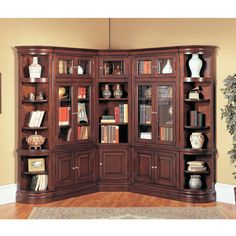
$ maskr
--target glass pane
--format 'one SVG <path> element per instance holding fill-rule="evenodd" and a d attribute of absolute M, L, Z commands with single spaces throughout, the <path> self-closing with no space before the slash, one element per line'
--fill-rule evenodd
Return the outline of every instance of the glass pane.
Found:
<path fill-rule="evenodd" d="M 71 121 L 72 115 L 71 116 L 72 106 L 71 96 L 72 92 L 72 87 L 66 86 L 62 87 L 60 87 L 58 88 L 59 104 L 58 119 L 59 131 L 58 139 L 60 140 L 60 143 L 64 143 L 70 141 L 71 141 L 72 137 L 72 119 Z"/>
<path fill-rule="evenodd" d="M 146 85 L 142 86 L 138 86 L 138 137 L 141 139 L 152 139 L 152 100 L 151 98 L 152 90 L 151 86 L 147 86 Z"/>
<path fill-rule="evenodd" d="M 138 63 L 138 67 L 137 65 L 138 71 L 137 70 L 138 75 L 140 75 L 151 74 L 152 72 L 151 68 L 153 67 L 151 67 L 152 61 L 150 60 L 140 60 L 136 63 Z"/>
<path fill-rule="evenodd" d="M 90 75 L 91 73 L 91 61 L 89 60 L 78 60 L 78 64 L 77 73 L 79 75 L 85 74 L 83 75 Z"/>
<path fill-rule="evenodd" d="M 174 118 L 173 111 L 172 91 L 172 86 L 158 86 L 158 115 L 159 113 L 158 120 L 158 126 L 159 140 L 164 141 L 173 141 L 173 116 Z"/>
<path fill-rule="evenodd" d="M 124 62 L 122 61 L 103 61 L 103 75 L 123 75 L 124 73 Z"/>
<path fill-rule="evenodd" d="M 172 74 L 173 72 L 173 60 L 170 58 L 167 59 L 163 58 L 162 59 L 158 59 L 157 62 L 157 73 L 160 74 Z"/>
<path fill-rule="evenodd" d="M 60 59 L 58 62 L 58 74 L 63 74 L 68 75 L 73 74 L 73 60 L 71 59 Z"/>
<path fill-rule="evenodd" d="M 89 123 L 90 115 L 90 86 L 79 86 L 78 88 L 77 95 L 78 93 L 77 111 L 78 115 L 76 116 L 78 117 L 77 122 L 77 138 L 78 140 L 82 140 L 89 139 L 90 131 L 90 121 Z"/>

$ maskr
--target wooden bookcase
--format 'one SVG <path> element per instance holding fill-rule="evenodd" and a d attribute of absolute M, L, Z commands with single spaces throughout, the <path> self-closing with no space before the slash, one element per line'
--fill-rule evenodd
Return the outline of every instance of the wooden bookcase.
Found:
<path fill-rule="evenodd" d="M 19 96 L 18 109 L 18 178 L 17 201 L 27 203 L 43 203 L 99 191 L 129 191 L 191 202 L 209 202 L 215 200 L 215 126 L 215 96 L 216 46 L 188 46 L 130 50 L 99 50 L 55 47 L 33 46 L 16 46 L 18 57 L 18 92 Z M 192 54 L 198 54 L 203 64 L 199 77 L 191 77 L 189 62 Z M 32 63 L 33 57 L 37 57 L 42 69 L 40 78 L 30 78 L 28 66 Z M 201 149 L 193 149 L 190 142 L 190 135 L 194 132 L 201 132 L 204 136 L 205 140 Z M 44 117 L 39 127 L 29 127 L 30 114 L 37 110 L 44 111 Z M 25 138 L 35 134 L 43 136 L 46 141 L 39 147 L 34 149 L 28 145 Z M 201 188 L 192 188 L 189 184 L 192 175 L 199 175 L 202 184 Z M 188 165 L 190 161 L 204 163 L 204 170 L 194 171 L 189 170 Z M 44 168 L 37 171 L 30 171 L 29 166 L 32 161 L 43 162 Z M 200 99 L 189 98 L 189 92 L 196 87 L 200 88 Z M 194 125 L 190 114 L 200 114 L 201 122 Z M 37 97 L 39 93 L 43 94 L 43 99 L 36 100 L 28 99 L 31 93 Z M 37 183 L 41 184 L 40 190 L 36 187 Z M 39 180 L 39 176 L 45 176 Z"/>

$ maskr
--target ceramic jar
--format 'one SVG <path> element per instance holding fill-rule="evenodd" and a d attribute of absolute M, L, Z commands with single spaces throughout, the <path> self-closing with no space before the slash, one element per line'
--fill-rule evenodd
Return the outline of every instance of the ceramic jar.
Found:
<path fill-rule="evenodd" d="M 172 67 L 169 59 L 167 59 L 167 63 L 166 64 L 162 70 L 162 74 L 171 74 L 172 72 Z"/>
<path fill-rule="evenodd" d="M 201 176 L 199 175 L 192 175 L 190 176 L 189 185 L 190 189 L 200 189 L 202 186 Z"/>
<path fill-rule="evenodd" d="M 38 64 L 38 59 L 37 57 L 33 57 L 33 63 L 29 66 L 29 70 L 30 78 L 40 78 L 41 76 L 41 69 L 42 69 L 41 65 Z"/>
<path fill-rule="evenodd" d="M 202 133 L 198 132 L 193 132 L 190 136 L 190 141 L 193 149 L 201 149 L 204 143 L 204 137 Z"/>
<path fill-rule="evenodd" d="M 109 85 L 107 84 L 105 84 L 105 88 L 102 93 L 103 97 L 107 99 L 111 97 L 111 92 L 109 88 Z"/>
<path fill-rule="evenodd" d="M 37 131 L 35 131 L 35 134 L 31 135 L 27 137 L 26 136 L 26 141 L 29 146 L 29 149 L 33 149 L 37 150 L 42 148 L 41 147 L 44 143 L 46 139 L 46 137 L 37 134 Z"/>
<path fill-rule="evenodd" d="M 202 66 L 203 63 L 201 59 L 200 59 L 198 54 L 192 54 L 192 58 L 189 61 L 189 66 L 191 73 L 191 77 L 200 77 L 200 73 Z"/>
<path fill-rule="evenodd" d="M 123 94 L 120 88 L 120 84 L 116 84 L 116 87 L 113 94 L 115 98 L 121 98 Z"/>
<path fill-rule="evenodd" d="M 145 99 L 151 99 L 151 95 L 152 91 L 151 92 L 151 87 L 149 87 L 145 90 L 144 95 Z"/>

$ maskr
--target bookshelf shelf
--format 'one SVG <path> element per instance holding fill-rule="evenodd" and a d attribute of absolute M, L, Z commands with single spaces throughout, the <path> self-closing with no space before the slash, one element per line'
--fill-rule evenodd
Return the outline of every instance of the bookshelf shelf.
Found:
<path fill-rule="evenodd" d="M 106 122 L 104 123 L 100 122 L 99 125 L 119 125 L 117 126 L 122 125 L 128 125 L 128 123 L 114 122 L 115 123 L 112 122 L 108 123 L 110 122 Z"/>
<path fill-rule="evenodd" d="M 185 102 L 189 102 L 192 103 L 190 102 L 195 103 L 195 102 L 198 103 L 205 103 L 210 102 L 210 99 L 184 99 Z"/>
<path fill-rule="evenodd" d="M 46 171 L 35 172 L 31 172 L 23 171 L 22 173 L 26 175 L 44 175 L 49 173 Z"/>
<path fill-rule="evenodd" d="M 47 127 L 22 127 L 22 130 L 29 130 L 30 132 L 30 130 L 34 131 L 38 131 L 43 130 L 41 131 L 46 130 L 49 128 Z"/>
<path fill-rule="evenodd" d="M 128 101 L 128 98 L 107 98 L 109 99 L 103 98 L 99 98 L 99 101 L 103 102 L 116 101 Z"/>
<path fill-rule="evenodd" d="M 49 81 L 49 79 L 47 78 L 23 78 L 22 81 L 22 83 L 48 83 Z"/>
<path fill-rule="evenodd" d="M 28 100 L 24 99 L 23 101 L 22 99 L 22 103 L 28 103 L 35 104 L 46 103 L 49 101 L 47 99 L 39 100 L 31 101 L 33 100 Z"/>
<path fill-rule="evenodd" d="M 185 129 L 194 130 L 206 130 L 210 129 L 210 126 L 200 127 L 202 126 L 184 126 Z"/>
<path fill-rule="evenodd" d="M 208 77 L 186 77 L 185 79 L 184 77 L 184 82 L 189 82 L 194 83 L 198 82 L 203 83 L 210 83 L 211 81 L 212 80 Z"/>
<path fill-rule="evenodd" d="M 202 174 L 203 175 L 211 173 L 208 171 L 191 171 L 185 170 L 184 172 L 187 174 L 193 174 L 191 175 L 197 174 L 201 175 Z"/>

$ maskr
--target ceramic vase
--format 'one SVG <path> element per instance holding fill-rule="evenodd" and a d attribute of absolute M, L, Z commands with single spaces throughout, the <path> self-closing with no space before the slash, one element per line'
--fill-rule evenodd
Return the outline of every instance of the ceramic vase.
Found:
<path fill-rule="evenodd" d="M 33 57 L 33 63 L 29 66 L 29 70 L 30 78 L 40 78 L 41 76 L 41 69 L 42 69 L 41 65 L 38 64 L 38 59 L 37 57 Z"/>
<path fill-rule="evenodd" d="M 193 132 L 190 136 L 190 141 L 193 149 L 201 149 L 204 143 L 204 135 L 203 137 L 202 133 L 198 132 Z"/>
<path fill-rule="evenodd" d="M 168 59 L 166 64 L 162 70 L 162 74 L 171 74 L 172 72 L 172 67 L 169 59 Z"/>
<path fill-rule="evenodd" d="M 200 59 L 198 54 L 192 54 L 192 58 L 189 61 L 189 66 L 191 73 L 191 77 L 200 77 L 200 73 L 202 66 L 203 63 L 201 59 Z"/>
<path fill-rule="evenodd" d="M 202 186 L 201 176 L 199 175 L 192 175 L 190 176 L 189 185 L 190 189 L 200 189 Z"/>
<path fill-rule="evenodd" d="M 29 149 L 33 149 L 38 150 L 38 149 L 40 150 L 42 145 L 43 145 L 46 139 L 47 138 L 41 135 L 37 134 L 37 131 L 35 131 L 35 134 L 31 135 L 27 137 L 26 136 L 26 141 L 29 146 Z"/>
<path fill-rule="evenodd" d="M 105 88 L 102 93 L 103 97 L 107 99 L 111 97 L 111 92 L 109 88 L 109 85 L 107 84 L 105 84 Z"/>
<path fill-rule="evenodd" d="M 120 88 L 120 84 L 117 84 L 113 94 L 115 98 L 121 98 L 123 94 Z"/>

